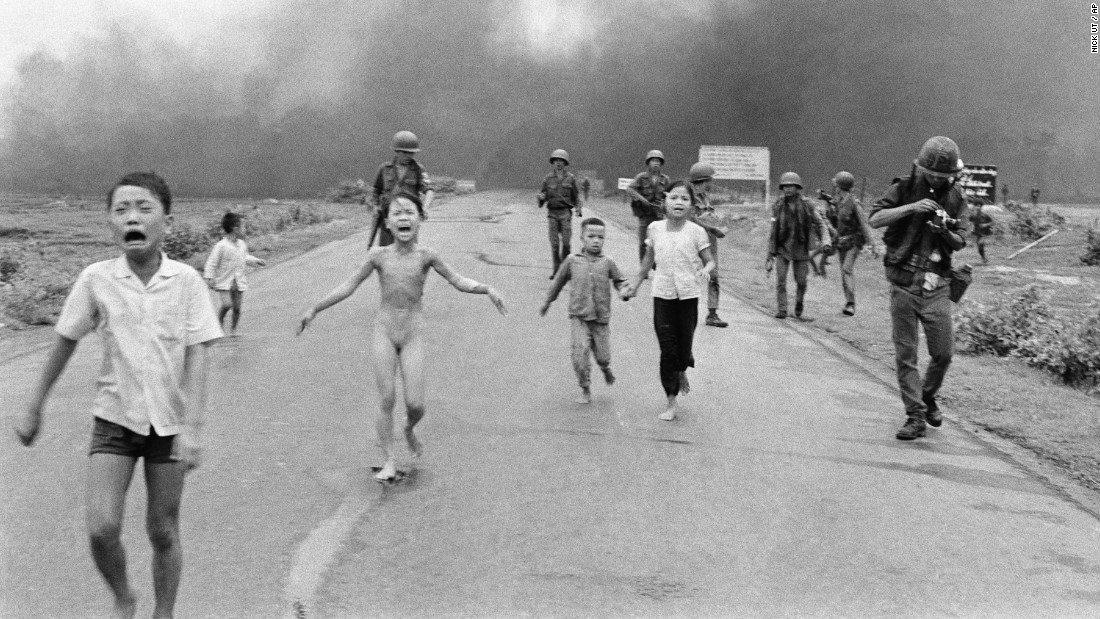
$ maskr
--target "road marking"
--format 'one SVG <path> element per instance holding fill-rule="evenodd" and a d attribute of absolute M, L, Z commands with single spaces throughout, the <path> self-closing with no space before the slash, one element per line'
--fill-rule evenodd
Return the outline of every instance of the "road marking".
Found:
<path fill-rule="evenodd" d="M 323 580 L 324 575 L 331 566 L 337 553 L 349 537 L 355 525 L 368 509 L 369 504 L 364 497 L 349 493 L 331 516 L 317 526 L 299 546 L 295 554 L 284 592 L 284 597 L 289 603 L 289 616 L 295 619 L 304 619 L 309 616 L 309 609 Z"/>

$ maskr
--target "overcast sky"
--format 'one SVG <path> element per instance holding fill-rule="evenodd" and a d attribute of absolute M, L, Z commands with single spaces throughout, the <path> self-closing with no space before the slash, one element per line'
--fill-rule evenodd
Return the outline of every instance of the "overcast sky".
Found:
<path fill-rule="evenodd" d="M 1002 179 L 1014 188 L 1043 184 L 1045 195 L 1100 196 L 1095 168 L 1100 147 L 1100 56 L 1088 53 L 1088 3 L 1075 0 L 833 0 L 826 2 L 758 0 L 0 0 L 0 183 L 9 187 L 69 192 L 97 189 L 128 168 L 160 169 L 187 192 L 227 195 L 312 195 L 341 180 L 369 176 L 388 152 L 389 139 L 397 129 L 413 129 L 423 141 L 422 159 L 433 174 L 475 179 L 489 186 L 528 186 L 541 178 L 551 149 L 568 148 L 578 169 L 594 169 L 607 180 L 636 174 L 648 149 L 664 149 L 671 175 L 685 174 L 702 143 L 770 147 L 773 177 L 792 169 L 814 186 L 824 186 L 839 168 L 882 184 L 906 172 L 921 143 L 933 134 L 957 139 L 966 162 L 1001 166 Z M 19 68 L 19 61 L 40 48 L 50 52 Z"/>
<path fill-rule="evenodd" d="M 260 13 L 271 0 L 0 0 L 0 87 L 7 85 L 16 76 L 16 67 L 21 58 L 38 49 L 44 49 L 63 57 L 75 37 L 96 33 L 108 23 L 120 20 L 126 22 L 149 20 L 158 28 L 189 44 L 201 45 L 204 32 L 219 32 L 226 19 L 236 15 L 252 16 Z"/>

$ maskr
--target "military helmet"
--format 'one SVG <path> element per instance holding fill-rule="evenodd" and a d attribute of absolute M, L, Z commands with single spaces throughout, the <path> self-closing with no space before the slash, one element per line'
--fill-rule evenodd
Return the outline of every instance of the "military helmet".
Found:
<path fill-rule="evenodd" d="M 786 172 L 779 177 L 778 186 L 781 188 L 786 185 L 794 185 L 801 189 L 803 188 L 802 182 L 800 177 L 797 173 L 791 172 Z"/>
<path fill-rule="evenodd" d="M 689 171 L 689 179 L 691 183 L 696 183 L 711 180 L 716 172 L 714 166 L 705 162 L 696 162 L 691 167 Z"/>
<path fill-rule="evenodd" d="M 395 151 L 401 151 L 413 153 L 419 152 L 419 141 L 416 135 L 410 131 L 402 130 L 395 134 L 392 141 L 392 149 Z"/>
<path fill-rule="evenodd" d="M 662 151 L 654 149 L 649 151 L 646 156 L 645 161 L 647 165 L 651 159 L 656 158 L 661 160 L 662 166 L 665 162 L 665 158 Z"/>
<path fill-rule="evenodd" d="M 846 171 L 839 171 L 833 178 L 833 183 L 841 189 L 846 191 L 851 190 L 855 182 L 855 177 L 850 173 Z"/>
<path fill-rule="evenodd" d="M 562 159 L 566 165 L 569 165 L 569 155 L 567 151 L 563 149 L 556 149 L 551 153 L 550 158 L 550 162 L 553 163 L 554 159 Z"/>
<path fill-rule="evenodd" d="M 922 171 L 934 176 L 945 177 L 951 177 L 957 175 L 963 168 L 959 149 L 956 143 L 948 137 L 936 136 L 927 140 L 921 148 L 918 156 L 914 161 L 914 165 Z"/>

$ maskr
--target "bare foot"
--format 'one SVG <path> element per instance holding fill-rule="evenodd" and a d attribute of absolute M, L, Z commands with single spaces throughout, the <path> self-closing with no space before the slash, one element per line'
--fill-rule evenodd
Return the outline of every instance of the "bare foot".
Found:
<path fill-rule="evenodd" d="M 414 432 L 413 428 L 407 427 L 405 430 L 405 437 L 414 462 L 419 460 L 423 454 L 423 444 L 419 441 Z"/>
<path fill-rule="evenodd" d="M 680 373 L 680 394 L 688 394 L 690 391 L 690 385 L 685 371 Z"/>
<path fill-rule="evenodd" d="M 668 402 L 666 410 L 663 413 L 659 415 L 659 419 L 665 421 L 671 421 L 676 418 L 677 410 L 676 412 L 677 404 L 676 396 L 668 396 Z"/>
<path fill-rule="evenodd" d="M 605 380 L 606 385 L 613 385 L 615 382 L 615 377 L 610 368 L 611 367 L 606 367 L 602 369 Z"/>
<path fill-rule="evenodd" d="M 393 460 L 387 460 L 382 469 L 375 475 L 375 479 L 381 481 L 390 481 L 396 478 L 396 467 Z"/>
<path fill-rule="evenodd" d="M 581 394 L 576 398 L 575 402 L 579 404 L 591 404 L 591 396 L 589 388 L 582 388 Z"/>
<path fill-rule="evenodd" d="M 123 597 L 116 598 L 113 610 L 113 616 L 117 619 L 133 619 L 136 613 L 137 599 L 133 594 Z"/>

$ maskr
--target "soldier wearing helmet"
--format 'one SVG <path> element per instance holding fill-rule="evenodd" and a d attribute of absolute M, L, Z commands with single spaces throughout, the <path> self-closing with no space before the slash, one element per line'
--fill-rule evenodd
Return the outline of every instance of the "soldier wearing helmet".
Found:
<path fill-rule="evenodd" d="M 705 229 L 710 243 L 715 265 L 708 284 L 708 314 L 705 320 L 705 325 L 724 328 L 729 324 L 717 315 L 720 293 L 718 262 L 718 239 L 725 237 L 728 229 L 718 223 L 715 209 L 709 197 L 711 186 L 716 170 L 710 163 L 697 162 L 689 169 L 689 181 L 696 196 L 695 210 L 690 219 Z"/>
<path fill-rule="evenodd" d="M 665 192 L 671 183 L 670 177 L 662 172 L 662 168 L 665 162 L 664 154 L 659 150 L 650 150 L 646 156 L 645 162 L 647 166 L 647 170 L 637 174 L 624 192 L 631 198 L 631 208 L 634 215 L 638 220 L 637 236 L 639 247 L 639 260 L 643 260 L 646 252 L 646 234 L 649 224 L 663 218 L 663 204 Z"/>
<path fill-rule="evenodd" d="M 382 224 L 388 215 L 389 205 L 396 196 L 403 194 L 416 197 L 422 205 L 418 208 L 421 219 L 426 218 L 426 211 L 430 205 L 434 196 L 429 176 L 423 166 L 413 158 L 420 149 L 418 137 L 410 131 L 404 130 L 396 133 L 393 138 L 392 145 L 395 155 L 393 159 L 380 167 L 373 185 L 373 201 L 377 212 L 369 237 L 373 243 L 375 231 L 379 232 L 379 246 L 385 246 L 393 243 L 394 239 L 392 233 Z"/>
<path fill-rule="evenodd" d="M 553 170 L 544 177 L 540 190 L 537 196 L 539 208 L 546 206 L 548 217 L 548 230 L 553 266 L 552 279 L 563 261 L 570 255 L 571 245 L 571 224 L 572 210 L 576 207 L 578 217 L 582 216 L 582 209 L 579 202 L 579 183 L 575 175 L 566 169 L 569 164 L 569 154 L 564 149 L 555 149 L 549 157 Z"/>
<path fill-rule="evenodd" d="M 840 171 L 833 177 L 834 196 L 825 196 L 829 206 L 826 214 L 832 229 L 836 231 L 835 247 L 841 267 L 842 287 L 847 302 L 841 313 L 846 316 L 854 316 L 855 310 L 854 264 L 863 246 L 870 241 L 872 255 L 877 257 L 879 252 L 866 216 L 859 201 L 851 193 L 855 180 L 854 176 L 846 171 Z"/>
<path fill-rule="evenodd" d="M 886 246 L 885 269 L 891 288 L 891 310 L 898 382 L 907 420 L 895 437 L 900 440 L 912 440 L 925 435 L 927 426 L 940 427 L 942 418 L 936 399 L 954 352 L 951 300 L 952 255 L 966 245 L 966 200 L 954 181 L 963 168 L 957 143 L 946 137 L 936 136 L 925 142 L 913 164 L 910 176 L 896 179 L 890 188 L 872 207 L 869 222 L 872 228 L 886 228 L 884 239 Z M 921 377 L 918 366 L 918 326 L 923 324 L 930 360 L 925 375 Z"/>
<path fill-rule="evenodd" d="M 794 314 L 797 319 L 807 321 L 813 320 L 803 316 L 805 295 L 811 255 L 811 246 L 816 238 L 823 252 L 830 253 L 832 248 L 832 239 L 826 222 L 814 205 L 801 194 L 802 184 L 800 176 L 793 172 L 786 172 L 779 178 L 779 186 L 784 195 L 773 204 L 771 224 L 765 268 L 769 273 L 776 264 L 777 284 L 776 288 L 777 306 L 776 318 L 784 319 L 788 316 L 787 273 L 791 268 L 796 285 L 796 294 Z"/>

